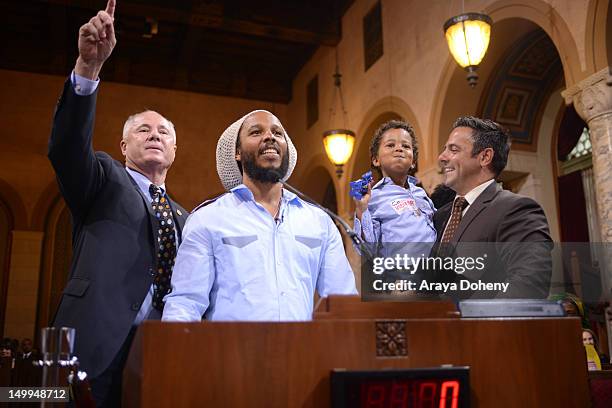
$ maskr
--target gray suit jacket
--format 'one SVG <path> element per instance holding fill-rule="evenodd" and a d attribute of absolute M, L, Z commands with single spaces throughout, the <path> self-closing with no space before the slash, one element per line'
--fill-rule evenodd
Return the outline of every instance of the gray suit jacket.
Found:
<path fill-rule="evenodd" d="M 475 293 L 476 297 L 537 298 L 545 298 L 549 293 L 552 265 L 550 254 L 552 243 L 546 217 L 540 205 L 532 199 L 502 189 L 495 183 L 491 183 L 469 207 L 451 241 L 456 251 L 454 256 L 480 256 L 487 253 L 484 270 L 478 271 L 470 271 L 459 277 L 474 281 L 479 280 L 486 282 L 510 282 L 507 293 Z M 439 209 L 434 216 L 434 224 L 438 233 L 438 240 L 433 248 L 436 252 L 451 212 L 452 202 Z"/>

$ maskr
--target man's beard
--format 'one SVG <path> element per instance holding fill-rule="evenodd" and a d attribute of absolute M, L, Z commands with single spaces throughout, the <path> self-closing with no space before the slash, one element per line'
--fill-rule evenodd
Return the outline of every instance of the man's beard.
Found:
<path fill-rule="evenodd" d="M 271 167 L 265 168 L 257 165 L 255 155 L 242 153 L 242 166 L 243 170 L 252 179 L 264 183 L 276 183 L 286 175 L 289 167 L 289 153 L 288 151 L 283 156 L 279 167 Z"/>

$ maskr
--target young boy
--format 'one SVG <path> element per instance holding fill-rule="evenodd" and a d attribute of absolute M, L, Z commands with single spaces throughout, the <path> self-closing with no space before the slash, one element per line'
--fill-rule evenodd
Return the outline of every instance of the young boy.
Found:
<path fill-rule="evenodd" d="M 413 256 L 428 256 L 431 245 L 436 239 L 436 232 L 433 222 L 435 207 L 422 188 L 416 186 L 417 179 L 409 175 L 417 160 L 418 148 L 414 130 L 407 122 L 392 120 L 381 125 L 374 135 L 370 146 L 371 166 L 382 178 L 374 186 L 369 186 L 368 191 L 360 200 L 355 199 L 356 211 L 354 223 L 355 229 L 368 244 L 374 244 L 377 255 L 388 257 L 401 252 Z M 405 243 L 422 243 L 408 245 Z"/>

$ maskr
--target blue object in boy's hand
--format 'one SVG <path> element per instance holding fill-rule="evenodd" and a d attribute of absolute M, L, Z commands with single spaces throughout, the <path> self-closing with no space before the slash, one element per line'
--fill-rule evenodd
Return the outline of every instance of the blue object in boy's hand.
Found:
<path fill-rule="evenodd" d="M 371 171 L 369 171 L 362 175 L 362 176 L 359 180 L 350 182 L 350 196 L 355 198 L 358 200 L 362 199 L 363 195 L 367 194 L 368 190 L 368 185 L 373 179 Z"/>

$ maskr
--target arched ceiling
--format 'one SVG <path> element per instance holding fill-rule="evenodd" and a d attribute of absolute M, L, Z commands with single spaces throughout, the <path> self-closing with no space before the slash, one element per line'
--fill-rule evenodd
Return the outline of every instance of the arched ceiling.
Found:
<path fill-rule="evenodd" d="M 536 141 L 539 113 L 552 87 L 558 84 L 562 79 L 562 66 L 559 55 L 549 36 L 541 29 L 536 29 L 516 41 L 499 61 L 497 67 L 489 78 L 486 91 L 481 98 L 478 116 L 492 119 L 509 129 L 512 135 L 513 148 L 535 150 L 537 146 Z"/>

